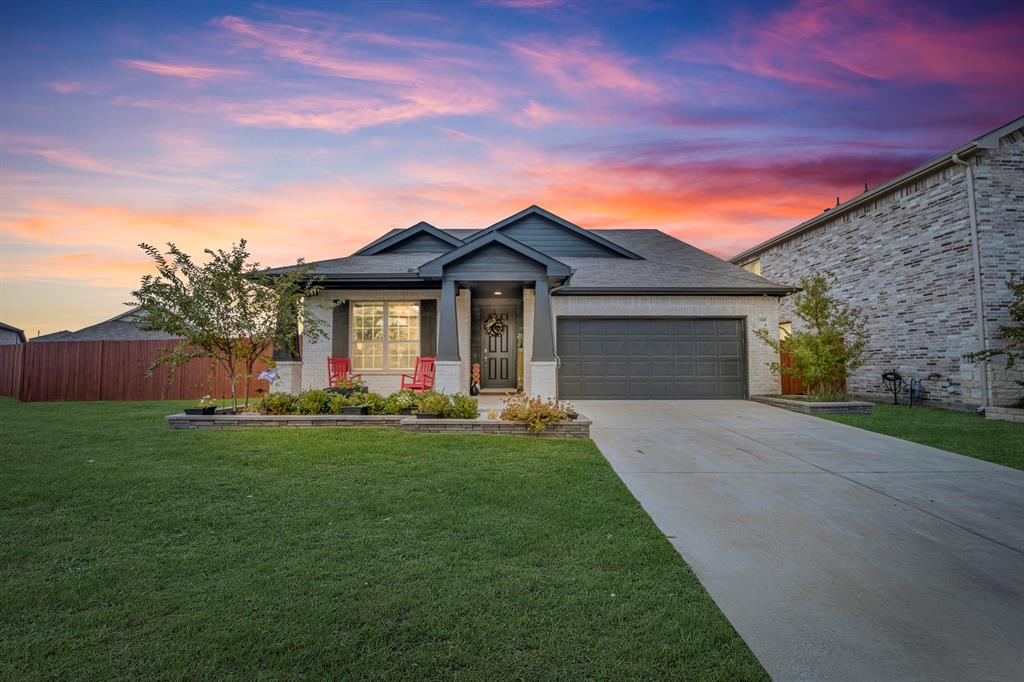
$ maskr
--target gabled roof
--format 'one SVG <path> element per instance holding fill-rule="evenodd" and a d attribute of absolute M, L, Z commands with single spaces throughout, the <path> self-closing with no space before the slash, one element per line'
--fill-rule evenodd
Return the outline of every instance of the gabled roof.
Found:
<path fill-rule="evenodd" d="M 451 251 L 424 264 L 419 267 L 420 276 L 433 278 L 442 276 L 444 266 L 448 264 L 466 257 L 492 244 L 500 244 L 545 267 L 549 277 L 567 277 L 573 272 L 566 264 L 498 232 L 490 233 L 474 239 Z"/>
<path fill-rule="evenodd" d="M 531 206 L 465 238 L 467 242 L 473 241 L 500 230 L 531 215 L 538 215 L 577 235 L 602 246 L 607 249 L 627 258 L 638 259 L 642 257 L 617 244 L 605 239 L 593 231 L 582 228 L 536 205 Z"/>
<path fill-rule="evenodd" d="M 994 149 L 999 147 L 1002 138 L 1024 128 L 1024 115 L 1012 121 L 994 129 L 955 149 L 895 178 L 799 224 L 755 246 L 745 250 L 730 258 L 730 262 L 737 263 L 747 260 L 772 246 L 784 242 L 793 237 L 814 228 L 877 198 L 918 180 L 940 169 L 953 163 L 953 157 L 969 157 L 984 149 Z"/>
<path fill-rule="evenodd" d="M 26 343 L 26 338 L 23 330 L 4 323 L 0 322 L 0 329 L 16 333 L 19 337 L 21 343 Z"/>
<path fill-rule="evenodd" d="M 454 248 L 463 245 L 461 240 L 425 222 L 421 221 L 417 224 L 403 230 L 392 231 L 351 255 L 356 256 L 362 256 L 375 255 L 406 241 L 411 238 L 421 234 L 428 234 L 433 237 L 449 244 Z"/>

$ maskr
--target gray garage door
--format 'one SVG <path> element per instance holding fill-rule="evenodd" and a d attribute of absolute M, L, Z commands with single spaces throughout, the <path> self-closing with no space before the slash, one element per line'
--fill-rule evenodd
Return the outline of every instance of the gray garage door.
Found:
<path fill-rule="evenodd" d="M 746 398 L 746 360 L 743 320 L 710 318 L 591 318 L 559 318 L 557 326 L 557 350 L 561 363 L 559 370 L 559 396 L 566 399 L 675 399 Z"/>

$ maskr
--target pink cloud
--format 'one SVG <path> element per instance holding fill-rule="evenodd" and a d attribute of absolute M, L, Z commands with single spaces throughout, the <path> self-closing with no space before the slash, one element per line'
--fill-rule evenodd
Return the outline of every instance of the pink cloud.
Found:
<path fill-rule="evenodd" d="M 51 82 L 47 84 L 47 87 L 53 91 L 62 94 L 68 94 L 80 92 L 84 90 L 84 86 L 82 83 L 74 81 L 60 81 L 56 82 Z"/>
<path fill-rule="evenodd" d="M 652 97 L 661 93 L 662 87 L 658 79 L 641 74 L 635 69 L 634 60 L 610 50 L 598 40 L 580 38 L 566 41 L 534 41 L 530 43 L 505 43 L 506 47 L 531 70 L 546 77 L 564 91 L 580 95 L 591 94 L 598 91 L 627 93 L 638 96 Z"/>
<path fill-rule="evenodd" d="M 868 0 L 800 0 L 790 7 L 777 12 L 760 22 L 744 16 L 736 21 L 731 37 L 722 40 L 690 42 L 675 53 L 688 61 L 723 64 L 737 70 L 808 86 L 835 89 L 855 87 L 859 78 L 880 81 L 935 82 L 964 85 L 999 83 L 1024 60 L 1024 41 L 1020 40 L 1024 24 L 1019 15 L 979 19 L 954 19 L 932 7 L 913 3 L 896 6 Z"/>
<path fill-rule="evenodd" d="M 160 75 L 191 80 L 213 80 L 247 75 L 245 71 L 236 69 L 180 64 L 172 64 L 141 60 L 121 60 L 121 63 L 131 68 L 140 70 Z"/>

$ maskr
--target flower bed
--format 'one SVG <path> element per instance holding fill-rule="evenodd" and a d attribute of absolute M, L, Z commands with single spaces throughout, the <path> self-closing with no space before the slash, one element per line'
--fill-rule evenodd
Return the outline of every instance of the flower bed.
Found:
<path fill-rule="evenodd" d="M 408 391 L 382 396 L 367 392 L 332 392 L 328 390 L 311 390 L 298 395 L 274 393 L 257 402 L 254 413 L 178 414 L 165 417 L 169 427 L 175 429 L 341 426 L 391 426 L 418 433 L 496 433 L 561 437 L 589 437 L 590 421 L 578 416 L 572 406 L 520 395 L 509 396 L 500 419 L 481 418 L 476 399 L 462 394 L 448 395 L 430 391 L 418 395 Z"/>
<path fill-rule="evenodd" d="M 792 411 L 807 414 L 864 414 L 869 415 L 873 413 L 874 404 L 869 402 L 852 401 L 817 402 L 794 396 L 765 396 L 751 396 L 750 400 Z"/>

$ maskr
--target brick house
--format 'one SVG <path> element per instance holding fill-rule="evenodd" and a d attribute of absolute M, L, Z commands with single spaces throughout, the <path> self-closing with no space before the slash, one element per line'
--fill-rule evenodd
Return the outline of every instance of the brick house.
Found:
<path fill-rule="evenodd" d="M 999 346 L 998 328 L 1008 322 L 1009 293 L 1004 283 L 1013 275 L 1024 275 L 1024 120 L 1023 116 L 874 189 L 864 193 L 729 259 L 734 263 L 777 283 L 796 284 L 801 276 L 830 271 L 838 278 L 836 292 L 868 314 L 871 339 L 868 363 L 848 379 L 851 393 L 885 399 L 880 374 L 895 367 L 906 377 L 922 379 L 929 403 L 961 409 L 1010 404 L 1020 398 L 1021 371 L 1008 372 L 998 365 L 985 369 L 963 359 L 963 353 Z M 784 299 L 780 309 L 780 333 L 784 333 L 794 325 L 791 299 Z"/>

